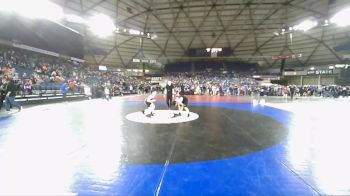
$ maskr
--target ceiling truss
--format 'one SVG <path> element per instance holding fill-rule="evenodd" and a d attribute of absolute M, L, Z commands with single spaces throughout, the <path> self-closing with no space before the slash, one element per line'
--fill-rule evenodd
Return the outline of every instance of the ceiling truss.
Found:
<path fill-rule="evenodd" d="M 227 0 L 69 0 L 52 0 L 64 7 L 65 11 L 76 13 L 84 17 L 103 10 L 105 14 L 113 18 L 117 26 L 136 29 L 145 32 L 153 32 L 158 35 L 158 39 L 148 39 L 136 37 L 127 37 L 123 35 L 115 35 L 111 37 L 102 39 L 95 36 L 88 31 L 86 27 L 77 28 L 74 24 L 71 28 L 75 28 L 85 36 L 86 55 L 88 63 L 96 65 L 104 64 L 113 66 L 128 67 L 136 66 L 131 60 L 138 56 L 141 50 L 143 56 L 156 59 L 164 65 L 175 60 L 188 60 L 186 53 L 190 48 L 229 47 L 233 50 L 232 59 L 261 64 L 267 67 L 276 67 L 278 61 L 268 57 L 278 55 L 288 55 L 302 53 L 303 58 L 288 59 L 288 65 L 301 65 L 305 66 L 315 63 L 330 63 L 326 60 L 343 62 L 341 54 L 334 51 L 335 44 L 344 42 L 349 33 L 348 31 L 337 32 L 337 28 L 333 26 L 316 28 L 306 32 L 293 32 L 293 42 L 289 43 L 289 34 L 279 36 L 272 34 L 285 26 L 297 24 L 303 18 L 325 19 L 341 8 L 346 1 L 340 0 L 330 5 L 330 0 L 239 0 L 235 1 Z M 88 48 L 93 46 L 103 49 L 106 53 L 102 55 L 92 54 Z"/>

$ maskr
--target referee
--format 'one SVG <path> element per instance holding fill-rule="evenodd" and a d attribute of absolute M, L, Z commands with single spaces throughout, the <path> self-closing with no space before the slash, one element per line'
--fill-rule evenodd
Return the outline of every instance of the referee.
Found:
<path fill-rule="evenodd" d="M 171 109 L 172 101 L 172 99 L 174 87 L 171 82 L 172 81 L 168 81 L 166 87 L 165 86 L 166 92 L 166 103 L 168 107 L 169 111 Z"/>

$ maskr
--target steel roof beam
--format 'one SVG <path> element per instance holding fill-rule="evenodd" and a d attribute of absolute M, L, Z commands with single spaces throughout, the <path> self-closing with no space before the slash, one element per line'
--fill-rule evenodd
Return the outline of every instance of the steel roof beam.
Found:
<path fill-rule="evenodd" d="M 170 39 L 172 33 L 167 33 L 169 34 L 168 35 L 164 45 L 164 49 L 160 55 L 158 56 L 164 55 L 162 54 L 166 55 L 166 51 L 169 39 Z M 173 32 L 174 27 L 175 28 L 180 12 L 180 10 L 177 11 L 179 12 L 177 12 L 175 17 L 171 28 L 170 31 Z M 168 1 L 169 3 L 171 2 L 169 1 Z M 173 13 L 173 10 L 172 11 Z"/>
<path fill-rule="evenodd" d="M 147 12 L 144 26 L 143 31 L 144 32 L 146 32 L 147 28 L 148 21 L 149 17 L 149 12 Z M 148 7 L 148 10 L 150 10 L 153 4 L 154 0 L 151 0 L 151 1 Z M 141 49 L 143 46 L 143 42 L 144 38 L 141 38 Z"/>
<path fill-rule="evenodd" d="M 223 33 L 225 37 L 228 44 L 229 46 L 230 44 L 230 40 L 229 40 L 225 30 L 225 26 L 222 19 L 220 15 L 222 13 L 222 11 L 223 9 L 220 10 L 220 14 L 219 13 L 219 12 L 216 5 L 214 7 L 216 14 L 217 18 L 219 21 L 223 29 Z M 216 44 L 212 44 L 210 48 L 211 48 Z M 223 6 L 222 8 L 224 8 Z M 225 1 L 226 3 L 226 0 Z"/>
<path fill-rule="evenodd" d="M 93 9 L 101 4 L 107 0 L 101 0 L 88 7 L 84 9 L 82 9 L 81 13 L 83 13 L 84 14 Z"/>
<path fill-rule="evenodd" d="M 107 54 L 103 56 L 103 57 L 99 62 L 99 64 L 103 62 L 115 49 L 125 43 L 126 43 L 131 40 L 137 37 L 134 36 L 130 38 L 126 40 L 125 40 L 122 42 L 118 44 L 115 44 L 115 46 L 109 50 Z"/>
<path fill-rule="evenodd" d="M 252 27 L 255 28 L 255 25 L 253 19 L 252 13 L 251 6 L 249 6 L 249 17 L 252 24 Z M 271 66 L 270 62 L 266 59 L 260 50 L 258 49 L 257 51 L 262 57 L 263 55 L 263 59 L 267 65 L 271 67 Z M 256 32 L 255 31 L 253 32 L 254 36 L 255 48 L 258 48 L 258 44 L 256 36 Z"/>
<path fill-rule="evenodd" d="M 273 11 L 269 14 L 265 16 L 267 17 L 264 17 L 264 20 L 260 22 L 257 26 L 246 34 L 233 48 L 234 51 L 242 42 L 244 42 L 250 35 L 251 37 L 251 34 L 266 21 L 275 14 L 277 13 L 287 5 L 292 2 L 296 0 L 290 0 L 286 2 L 281 7 L 273 9 Z"/>
<path fill-rule="evenodd" d="M 195 30 L 196 31 L 192 31 L 194 34 L 195 32 L 195 34 L 191 36 L 190 42 L 187 47 L 186 50 L 187 52 L 188 50 L 191 46 L 194 40 L 197 35 L 199 36 L 200 40 L 204 46 L 206 46 L 205 42 L 202 39 L 200 35 L 198 35 L 200 30 L 201 30 L 202 26 L 209 15 L 213 8 L 210 8 L 209 10 L 202 20 L 198 27 L 196 27 L 192 21 L 191 19 L 192 26 Z M 188 19 L 189 19 L 188 13 L 183 11 Z M 183 55 L 185 55 L 184 53 Z"/>
<path fill-rule="evenodd" d="M 234 16 L 233 17 L 230 23 L 226 26 L 225 27 L 224 29 L 217 38 L 216 38 L 211 47 L 212 48 L 217 42 L 221 37 L 230 27 L 233 23 L 233 22 L 237 20 L 237 19 L 244 11 L 250 4 L 249 3 L 250 3 L 254 0 L 250 0 L 249 2 L 245 4 L 245 6 L 241 9 L 239 10 L 241 11 L 237 12 L 239 13 Z"/>
<path fill-rule="evenodd" d="M 278 36 L 273 36 L 267 40 L 262 44 L 256 48 L 254 52 L 253 52 L 251 56 L 255 56 L 256 52 L 257 54 L 259 50 L 264 46 Z M 252 58 L 248 59 L 248 61 L 252 60 L 250 59 Z"/>

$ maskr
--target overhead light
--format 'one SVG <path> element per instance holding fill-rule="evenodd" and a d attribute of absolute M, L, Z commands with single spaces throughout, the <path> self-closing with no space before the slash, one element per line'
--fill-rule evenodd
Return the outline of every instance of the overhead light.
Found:
<path fill-rule="evenodd" d="M 152 34 L 151 37 L 151 39 L 156 39 L 158 36 L 156 34 Z"/>
<path fill-rule="evenodd" d="M 325 20 L 323 26 L 328 26 L 329 24 L 329 20 Z"/>
<path fill-rule="evenodd" d="M 81 17 L 76 15 L 71 14 L 69 15 L 65 15 L 65 19 L 69 22 L 75 23 L 86 24 L 87 22 L 86 20 Z"/>
<path fill-rule="evenodd" d="M 14 11 L 14 10 L 16 7 L 16 1 L 0 0 L 0 11 L 5 12 L 10 12 Z"/>
<path fill-rule="evenodd" d="M 283 35 L 286 33 L 286 29 L 284 27 L 283 29 L 282 27 L 281 32 L 280 34 Z"/>
<path fill-rule="evenodd" d="M 336 63 L 335 68 L 343 68 L 347 69 L 350 65 L 346 64 L 337 64 Z"/>
<path fill-rule="evenodd" d="M 279 36 L 279 33 L 278 32 L 274 32 L 274 35 Z"/>
<path fill-rule="evenodd" d="M 311 67 L 310 70 L 315 70 L 315 67 Z"/>
<path fill-rule="evenodd" d="M 59 6 L 47 0 L 26 1 L 20 0 L 10 0 L 12 1 L 4 0 L 0 0 L 1 9 L 0 7 L 0 11 L 12 12 L 25 17 L 33 19 L 45 19 L 53 21 L 57 21 L 63 18 L 64 18 L 64 16 L 63 9 Z"/>
<path fill-rule="evenodd" d="M 336 64 L 335 67 L 338 68 L 344 68 L 345 66 L 345 64 Z"/>
<path fill-rule="evenodd" d="M 105 37 L 110 35 L 114 32 L 116 28 L 111 18 L 103 14 L 98 14 L 91 17 L 88 22 L 88 25 L 91 31 L 95 34 L 101 37 Z"/>
<path fill-rule="evenodd" d="M 41 4 L 37 7 L 40 8 L 36 11 L 40 13 L 40 16 L 38 17 L 45 19 L 53 21 L 58 21 L 64 18 L 64 15 L 62 7 L 58 6 L 58 5 L 51 2 L 49 1 L 41 0 L 35 3 L 37 3 L 39 2 Z M 32 4 L 33 1 L 27 1 L 31 3 L 30 7 L 26 7 L 26 9 L 32 9 L 33 5 Z M 23 2 L 22 0 L 21 2 Z"/>
<path fill-rule="evenodd" d="M 299 24 L 294 26 L 293 28 L 294 30 L 307 31 L 313 28 L 318 25 L 317 21 L 306 20 L 304 21 Z"/>
<path fill-rule="evenodd" d="M 343 10 L 334 15 L 330 20 L 331 23 L 334 23 L 338 25 L 339 26 L 346 26 L 350 25 L 350 19 L 349 21 L 350 15 L 350 8 L 347 8 Z"/>
<path fill-rule="evenodd" d="M 131 29 L 129 29 L 129 33 L 133 35 L 140 35 L 141 32 L 137 30 Z"/>

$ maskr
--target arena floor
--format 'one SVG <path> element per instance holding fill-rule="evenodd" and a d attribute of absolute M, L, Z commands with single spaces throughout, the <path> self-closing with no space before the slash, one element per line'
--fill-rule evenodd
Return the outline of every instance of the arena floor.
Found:
<path fill-rule="evenodd" d="M 350 99 L 299 98 L 292 101 L 282 98 L 261 98 L 260 103 L 248 97 L 235 98 L 231 97 L 190 96 L 190 118 L 182 116 L 172 120 L 173 111 L 166 110 L 163 97 L 159 96 L 155 116 L 147 121 L 140 111 L 144 109 L 143 96 L 114 98 L 110 101 L 104 100 L 92 100 L 27 107 L 18 113 L 0 116 L 0 195 L 167 195 L 350 195 L 350 160 L 348 156 L 350 130 L 348 116 L 350 109 Z"/>

